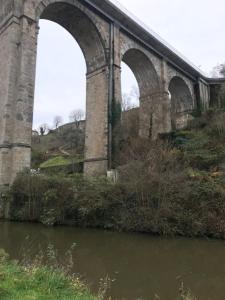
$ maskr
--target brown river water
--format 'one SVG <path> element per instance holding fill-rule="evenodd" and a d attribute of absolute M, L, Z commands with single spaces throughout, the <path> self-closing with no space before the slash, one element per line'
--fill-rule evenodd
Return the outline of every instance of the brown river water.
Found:
<path fill-rule="evenodd" d="M 161 238 L 148 235 L 138 234 L 116 233 L 98 230 L 90 230 L 67 227 L 61 227 L 47 228 L 39 224 L 19 223 L 0 222 L 0 248 L 4 248 L 11 256 L 11 258 L 20 259 L 28 248 L 32 256 L 41 249 L 45 250 L 48 244 L 53 244 L 62 256 L 72 244 L 77 243 L 73 252 L 74 264 L 74 272 L 80 274 L 87 282 L 94 293 L 98 288 L 100 279 L 108 275 L 113 281 L 109 294 L 115 299 L 126 299 L 131 300 L 135 299 L 152 300 L 155 294 L 159 295 L 161 300 L 175 300 L 182 281 L 194 293 L 198 300 L 225 300 L 225 242 L 217 240 L 174 238 Z"/>

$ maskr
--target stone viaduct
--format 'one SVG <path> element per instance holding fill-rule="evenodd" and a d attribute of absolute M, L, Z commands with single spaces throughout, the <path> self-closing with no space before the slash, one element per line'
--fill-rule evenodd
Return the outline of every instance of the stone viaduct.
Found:
<path fill-rule="evenodd" d="M 87 69 L 86 80 L 87 89 L 86 110 L 85 174 L 102 174 L 111 168 L 112 158 L 113 128 L 120 109 L 121 97 L 121 61 L 125 62 L 132 70 L 138 82 L 140 93 L 140 136 L 149 137 L 150 129 L 154 139 L 160 133 L 168 132 L 172 129 L 184 126 L 187 121 L 189 113 L 198 107 L 205 109 L 210 105 L 210 90 L 212 85 L 217 84 L 213 79 L 206 78 L 200 71 L 168 45 L 123 9 L 118 7 L 113 1 L 105 0 L 0 0 L 0 186 L 9 185 L 19 171 L 30 166 L 32 121 L 33 117 L 33 106 L 35 82 L 35 70 L 37 49 L 38 25 L 40 19 L 46 19 L 57 23 L 65 28 L 77 41 L 84 55 Z"/>

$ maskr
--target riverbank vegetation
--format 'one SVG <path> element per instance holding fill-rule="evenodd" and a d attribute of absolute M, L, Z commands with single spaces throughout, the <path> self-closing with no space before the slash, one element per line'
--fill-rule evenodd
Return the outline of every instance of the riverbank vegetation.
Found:
<path fill-rule="evenodd" d="M 45 257 L 46 262 L 43 265 L 43 253 L 31 261 L 26 260 L 22 262 L 14 261 L 10 260 L 8 254 L 2 249 L 0 249 L 0 299 L 3 300 L 69 300 L 113 300 L 110 296 L 106 296 L 109 286 L 106 282 L 110 279 L 101 282 L 97 296 L 92 295 L 85 284 L 80 281 L 80 279 L 73 275 L 69 275 L 67 268 L 61 267 L 56 260 L 54 249 L 50 245 L 49 247 L 47 257 Z M 197 300 L 191 295 L 190 291 L 186 291 L 182 285 L 179 292 L 180 295 L 177 300 Z M 162 300 L 159 296 L 155 295 L 154 300 Z"/>
<path fill-rule="evenodd" d="M 208 111 L 201 116 L 193 119 L 186 130 L 174 132 L 168 135 L 164 135 L 156 141 L 143 140 L 136 137 L 127 138 L 123 143 L 120 149 L 119 157 L 124 163 L 118 167 L 120 180 L 115 184 L 104 178 L 86 178 L 81 175 L 71 175 L 60 173 L 52 175 L 46 174 L 31 175 L 28 171 L 18 175 L 9 193 L 10 209 L 10 219 L 20 221 L 37 221 L 47 225 L 54 225 L 65 224 L 83 227 L 92 227 L 123 231 L 132 231 L 164 235 L 199 236 L 205 236 L 225 239 L 225 125 L 224 121 L 225 115 L 224 111 Z"/>
<path fill-rule="evenodd" d="M 97 300 L 98 298 L 91 295 L 85 285 L 78 279 L 68 275 L 65 275 L 62 270 L 54 268 L 50 266 L 45 266 L 35 263 L 22 265 L 17 262 L 10 261 L 8 256 L 4 250 L 0 250 L 0 299 L 3 300 L 65 300 Z"/>

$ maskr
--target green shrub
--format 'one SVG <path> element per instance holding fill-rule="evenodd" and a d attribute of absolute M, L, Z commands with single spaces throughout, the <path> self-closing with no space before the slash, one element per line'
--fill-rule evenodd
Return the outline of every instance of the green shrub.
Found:
<path fill-rule="evenodd" d="M 57 176 L 41 175 L 32 175 L 25 173 L 20 173 L 11 188 L 11 206 L 10 213 L 11 219 L 21 221 L 25 220 L 34 221 L 40 221 L 46 225 L 51 225 L 68 223 L 73 224 L 80 224 L 81 226 L 108 227 L 112 226 L 110 221 L 113 210 L 120 204 L 121 194 L 120 187 L 109 182 L 104 178 L 84 178 L 80 176 L 63 177 L 62 175 Z"/>
<path fill-rule="evenodd" d="M 213 117 L 212 117 L 207 130 L 210 136 L 211 136 L 215 139 L 216 138 L 224 138 L 225 140 L 225 113 L 224 111 L 220 111 L 215 114 L 214 113 Z"/>

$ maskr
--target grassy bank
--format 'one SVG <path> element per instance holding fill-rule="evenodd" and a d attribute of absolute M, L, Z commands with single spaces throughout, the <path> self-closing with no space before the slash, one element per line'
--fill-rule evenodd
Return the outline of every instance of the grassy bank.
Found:
<path fill-rule="evenodd" d="M 113 300 L 113 298 L 106 296 L 107 290 L 107 284 L 103 283 L 102 288 L 100 285 L 98 296 L 92 296 L 86 286 L 78 279 L 68 275 L 65 271 L 54 264 L 42 265 L 39 261 L 34 259 L 33 263 L 29 263 L 24 264 L 9 260 L 9 257 L 4 250 L 0 249 L 0 299 L 3 300 L 75 300 Z M 183 286 L 181 286 L 179 296 L 176 300 L 197 300 L 190 292 L 185 290 Z M 156 295 L 148 299 L 163 300 L 158 296 Z"/>
<path fill-rule="evenodd" d="M 36 265 L 23 266 L 9 260 L 8 255 L 2 250 L 0 250 L 0 300 L 57 300 L 55 299 L 63 300 L 97 300 L 93 295 L 92 297 L 86 287 L 77 279 L 64 275 L 62 271 L 53 269 L 53 268 L 44 266 Z"/>

